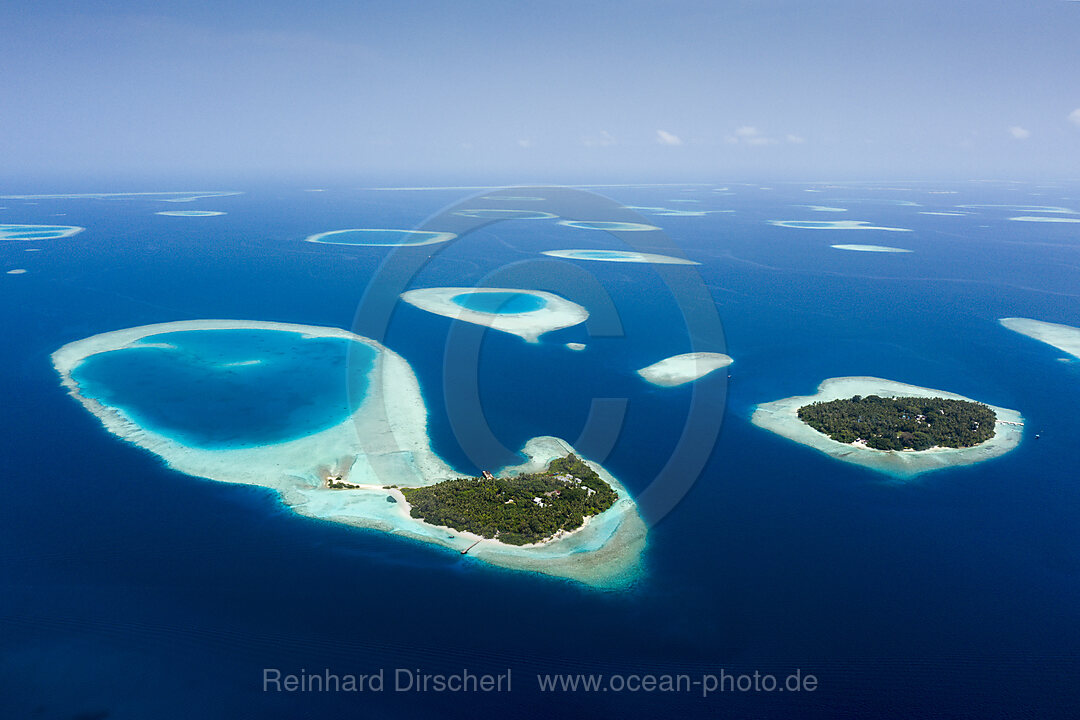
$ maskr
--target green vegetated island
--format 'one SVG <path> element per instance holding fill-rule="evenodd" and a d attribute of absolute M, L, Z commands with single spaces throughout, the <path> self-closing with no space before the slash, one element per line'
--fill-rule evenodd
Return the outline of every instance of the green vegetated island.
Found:
<path fill-rule="evenodd" d="M 855 396 L 850 398 L 816 402 L 800 407 L 797 414 L 799 419 L 838 442 L 848 444 L 860 441 L 870 448 L 881 450 L 927 450 L 933 448 L 971 448 L 994 437 L 997 417 L 993 409 L 979 402 L 935 397 L 882 397 L 877 395 Z"/>
<path fill-rule="evenodd" d="M 751 420 L 756 425 L 843 462 L 856 464 L 903 480 L 925 472 L 977 463 L 1001 456 L 1019 446 L 1023 434 L 1024 418 L 1018 411 L 984 403 L 953 393 L 876 377 L 854 376 L 829 378 L 820 383 L 815 394 L 790 397 L 757 405 Z"/>
<path fill-rule="evenodd" d="M 545 541 L 559 534 L 580 528 L 588 517 L 599 514 L 612 506 L 618 498 L 617 492 L 575 454 L 551 460 L 544 472 L 522 474 L 501 479 L 486 472 L 483 477 L 450 479 L 430 486 L 399 489 L 410 505 L 411 516 L 430 524 L 448 527 L 513 545 L 523 545 Z"/>

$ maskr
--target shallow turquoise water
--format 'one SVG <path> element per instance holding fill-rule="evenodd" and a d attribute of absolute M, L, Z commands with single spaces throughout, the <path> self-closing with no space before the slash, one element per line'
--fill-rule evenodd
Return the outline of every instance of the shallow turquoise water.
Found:
<path fill-rule="evenodd" d="M 15 240 L 44 239 L 50 239 L 63 237 L 70 231 L 77 228 L 70 226 L 12 224 L 0 225 L 0 239 Z"/>
<path fill-rule="evenodd" d="M 4 235 L 5 239 L 47 239 L 57 237 L 60 231 L 35 231 L 33 232 L 21 232 Z"/>
<path fill-rule="evenodd" d="M 598 258 L 602 259 L 619 258 L 630 258 L 634 256 L 626 253 L 615 251 L 582 251 L 574 253 L 574 257 L 587 258 Z"/>
<path fill-rule="evenodd" d="M 367 345 L 340 338 L 306 338 L 295 332 L 259 329 L 227 330 L 178 331 L 148 336 L 138 346 L 90 356 L 71 373 L 84 395 L 121 410 L 141 426 L 194 447 L 207 448 L 246 447 L 287 441 L 326 429 L 343 421 L 350 413 L 345 377 L 347 355 L 350 371 L 363 375 L 372 368 L 377 352 Z M 353 387 L 353 400 L 361 399 L 366 389 L 366 378 Z M 150 343 L 172 346 L 154 348 Z"/>
<path fill-rule="evenodd" d="M 453 297 L 452 302 L 464 308 L 479 312 L 502 314 L 512 314 L 536 311 L 546 306 L 547 302 L 544 298 L 528 293 L 502 292 L 492 292 L 488 293 L 464 293 Z"/>

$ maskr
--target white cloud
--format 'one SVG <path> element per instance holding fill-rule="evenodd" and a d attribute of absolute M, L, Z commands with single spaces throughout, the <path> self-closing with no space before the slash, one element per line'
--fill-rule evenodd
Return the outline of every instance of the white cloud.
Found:
<path fill-rule="evenodd" d="M 678 136 L 663 130 L 659 129 L 657 131 L 657 142 L 664 145 L 675 146 L 683 145 L 683 141 Z"/>
<path fill-rule="evenodd" d="M 1080 108 L 1077 108 L 1069 114 L 1068 118 L 1071 123 L 1080 127 Z"/>
<path fill-rule="evenodd" d="M 1031 134 L 1028 130 L 1020 126 L 1013 126 L 1009 128 L 1009 132 L 1012 136 L 1014 138 L 1018 140 L 1025 140 L 1029 138 Z"/>
<path fill-rule="evenodd" d="M 532 141 L 527 139 L 517 139 L 517 145 L 522 148 L 526 149 L 532 146 Z"/>
<path fill-rule="evenodd" d="M 616 144 L 616 140 L 607 130 L 601 130 L 598 136 L 590 136 L 582 138 L 581 143 L 587 147 L 604 147 L 611 146 Z"/>
<path fill-rule="evenodd" d="M 792 144 L 800 144 L 806 142 L 803 137 L 792 134 L 787 134 L 782 138 L 765 135 L 755 126 L 744 125 L 734 129 L 733 133 L 724 137 L 724 142 L 730 144 L 742 144 L 750 146 L 764 146 L 775 145 L 785 142 Z"/>

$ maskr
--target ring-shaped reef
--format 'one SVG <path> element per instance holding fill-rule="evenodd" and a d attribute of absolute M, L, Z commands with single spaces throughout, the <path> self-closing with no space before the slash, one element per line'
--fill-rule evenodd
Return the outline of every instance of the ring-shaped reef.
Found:
<path fill-rule="evenodd" d="M 633 251 L 585 249 L 568 249 L 543 251 L 542 254 L 554 257 L 567 259 L 612 262 L 633 263 L 698 265 L 700 263 L 682 258 L 658 254 L 644 253 Z"/>
<path fill-rule="evenodd" d="M 873 230 L 903 232 L 910 232 L 910 229 L 870 225 L 869 221 L 854 221 L 848 220 L 830 221 L 771 220 L 770 224 L 781 227 L 817 230 Z"/>
<path fill-rule="evenodd" d="M 371 246 L 382 247 L 405 246 L 420 246 L 446 242 L 457 237 L 456 233 L 395 229 L 353 228 L 329 231 L 309 236 L 304 241 L 312 243 L 351 246 Z"/>
<path fill-rule="evenodd" d="M 552 219 L 558 216 L 551 213 L 539 211 L 508 209 L 464 209 L 452 213 L 459 216 L 482 219 L 503 220 L 533 220 Z"/>
<path fill-rule="evenodd" d="M 631 231 L 653 231 L 660 230 L 659 227 L 643 223 L 604 221 L 592 221 L 560 220 L 557 224 L 581 229 L 594 230 L 622 232 Z"/>
<path fill-rule="evenodd" d="M 422 310 L 460 321 L 484 326 L 521 337 L 528 342 L 537 342 L 541 334 L 583 323 L 590 315 L 584 307 L 552 293 L 542 291 L 505 288 L 444 287 L 409 290 L 400 297 L 406 302 Z"/>
<path fill-rule="evenodd" d="M 1080 219 L 1068 217 L 1046 216 L 1019 216 L 1008 218 L 1012 221 L 1028 222 L 1047 223 L 1080 223 Z"/>
<path fill-rule="evenodd" d="M 86 228 L 75 226 L 19 224 L 0 224 L 0 240 L 34 241 L 67 238 L 82 232 Z"/>

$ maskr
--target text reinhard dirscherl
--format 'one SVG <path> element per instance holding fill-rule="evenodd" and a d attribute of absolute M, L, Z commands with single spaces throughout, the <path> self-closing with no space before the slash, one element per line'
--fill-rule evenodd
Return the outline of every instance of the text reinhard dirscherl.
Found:
<path fill-rule="evenodd" d="M 512 675 L 509 668 L 502 674 L 475 673 L 467 669 L 454 673 L 426 673 L 418 669 L 397 668 L 388 673 L 385 669 L 381 668 L 368 674 L 337 674 L 329 669 L 313 672 L 302 669 L 297 672 L 287 674 L 276 668 L 263 668 L 262 687 L 264 692 L 311 693 L 330 692 L 361 692 L 380 693 L 387 690 L 398 692 L 510 692 Z"/>
<path fill-rule="evenodd" d="M 686 674 L 648 673 L 612 674 L 536 674 L 536 689 L 543 693 L 585 693 L 598 692 L 635 693 L 700 693 L 703 698 L 716 693 L 779 692 L 798 692 L 811 693 L 819 689 L 817 676 L 798 669 L 786 675 L 756 672 L 739 674 L 720 669 L 718 673 Z M 449 673 L 428 673 L 418 669 L 397 668 L 390 670 L 380 668 L 367 674 L 338 674 L 329 669 L 286 673 L 276 668 L 264 668 L 262 672 L 262 692 L 291 693 L 366 693 L 399 692 L 426 693 L 460 692 L 501 693 L 512 691 L 512 672 L 509 667 L 503 673 L 477 673 L 467 669 Z"/>

